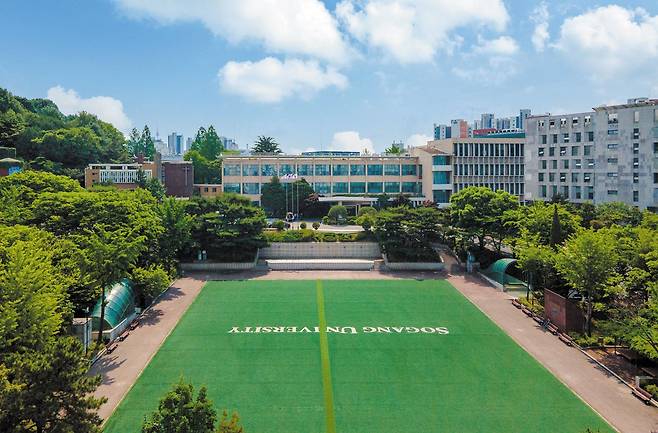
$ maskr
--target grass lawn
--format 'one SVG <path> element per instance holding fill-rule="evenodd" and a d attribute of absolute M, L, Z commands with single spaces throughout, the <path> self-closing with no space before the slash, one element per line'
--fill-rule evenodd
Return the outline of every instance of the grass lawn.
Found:
<path fill-rule="evenodd" d="M 160 398 L 182 376 L 196 385 L 206 385 L 218 409 L 238 410 L 248 433 L 423 433 L 526 433 L 582 433 L 587 427 L 606 433 L 614 431 L 595 413 L 445 281 L 385 280 L 353 281 L 229 281 L 208 283 L 105 426 L 105 433 L 139 432 L 144 415 L 156 408 Z"/>

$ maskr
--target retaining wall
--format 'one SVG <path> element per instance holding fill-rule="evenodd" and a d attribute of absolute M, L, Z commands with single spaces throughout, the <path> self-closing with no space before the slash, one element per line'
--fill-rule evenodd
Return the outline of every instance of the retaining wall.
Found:
<path fill-rule="evenodd" d="M 395 271 L 441 271 L 445 269 L 445 264 L 442 262 L 438 262 L 434 263 L 430 262 L 392 262 L 388 261 L 386 254 L 383 254 L 385 265 L 388 270 Z"/>
<path fill-rule="evenodd" d="M 272 243 L 270 247 L 260 249 L 259 253 L 260 259 L 320 259 L 324 258 L 337 259 L 381 259 L 381 251 L 378 244 L 373 242 L 299 242 L 297 243 Z"/>
<path fill-rule="evenodd" d="M 240 262 L 226 263 L 203 261 L 198 261 L 187 263 L 181 263 L 180 266 L 183 271 L 194 272 L 212 272 L 235 271 L 243 271 L 253 269 L 256 265 L 259 258 L 258 252 L 253 262 Z"/>

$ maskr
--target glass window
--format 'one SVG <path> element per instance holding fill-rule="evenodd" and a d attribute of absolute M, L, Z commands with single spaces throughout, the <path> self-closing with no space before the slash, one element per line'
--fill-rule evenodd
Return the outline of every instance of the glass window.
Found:
<path fill-rule="evenodd" d="M 326 182 L 315 182 L 314 185 L 314 189 L 317 194 L 326 195 L 326 194 L 330 194 L 331 190 L 330 187 L 330 183 Z"/>
<path fill-rule="evenodd" d="M 450 184 L 450 172 L 444 171 L 436 171 L 434 172 L 433 173 L 433 184 L 438 185 Z"/>
<path fill-rule="evenodd" d="M 243 194 L 251 194 L 255 195 L 260 193 L 260 184 L 258 183 L 243 183 Z"/>
<path fill-rule="evenodd" d="M 224 186 L 224 192 L 231 193 L 236 193 L 240 194 L 241 193 L 240 184 L 238 183 L 225 183 Z"/>
<path fill-rule="evenodd" d="M 367 174 L 370 176 L 375 175 L 382 175 L 383 173 L 383 166 L 380 164 L 368 164 L 367 170 Z"/>
<path fill-rule="evenodd" d="M 316 176 L 328 176 L 330 173 L 330 168 L 329 164 L 316 164 L 314 170 L 315 177 Z M 319 193 L 317 190 L 315 191 Z"/>
<path fill-rule="evenodd" d="M 365 182 L 351 182 L 350 185 L 350 193 L 353 194 L 364 194 L 366 189 Z"/>
<path fill-rule="evenodd" d="M 588 159 L 587 162 L 588 167 L 590 167 L 591 168 L 595 166 L 595 160 L 593 159 Z"/>
<path fill-rule="evenodd" d="M 389 193 L 396 193 L 394 194 L 400 193 L 400 182 L 385 182 L 384 185 L 384 192 Z"/>
<path fill-rule="evenodd" d="M 544 149 L 545 148 L 541 147 L 539 148 L 538 149 L 538 156 L 540 157 L 544 156 Z"/>
<path fill-rule="evenodd" d="M 354 164 L 350 165 L 350 175 L 355 176 L 355 175 L 359 175 L 360 176 L 365 175 L 365 165 L 363 164 Z"/>
<path fill-rule="evenodd" d="M 554 147 L 550 147 L 549 150 L 549 156 L 555 156 L 555 149 Z"/>
<path fill-rule="evenodd" d="M 606 145 L 608 149 L 614 150 L 618 149 L 618 144 L 616 143 L 610 143 Z"/>
<path fill-rule="evenodd" d="M 633 173 L 633 183 L 635 184 L 639 183 L 639 173 Z"/>
<path fill-rule="evenodd" d="M 259 165 L 257 164 L 246 164 L 242 166 L 242 172 L 243 176 L 258 176 L 259 174 Z"/>
<path fill-rule="evenodd" d="M 279 174 L 282 176 L 295 173 L 295 166 L 292 164 L 281 164 L 280 167 Z"/>
<path fill-rule="evenodd" d="M 577 183 L 579 180 L 579 174 L 577 173 L 571 173 L 571 182 L 573 183 Z"/>
<path fill-rule="evenodd" d="M 578 143 L 582 141 L 582 133 L 578 132 L 576 132 L 575 135 L 575 142 L 579 142 Z"/>
<path fill-rule="evenodd" d="M 541 185 L 541 187 L 540 196 L 545 198 L 547 195 L 547 186 L 545 185 Z"/>
<path fill-rule="evenodd" d="M 563 168 L 565 169 L 569 169 L 569 161 L 570 160 L 566 159 L 562 161 L 563 163 Z"/>
<path fill-rule="evenodd" d="M 347 182 L 335 182 L 333 185 L 333 194 L 348 194 L 349 190 L 349 187 Z"/>
<path fill-rule="evenodd" d="M 332 174 L 335 176 L 344 176 L 348 175 L 349 167 L 347 164 L 334 164 L 332 168 Z"/>
<path fill-rule="evenodd" d="M 615 196 L 618 195 L 618 191 L 616 190 L 608 190 L 607 193 L 609 195 Z"/>
<path fill-rule="evenodd" d="M 312 175 L 312 167 L 314 167 L 310 164 L 302 164 L 298 166 L 298 175 L 301 176 L 308 176 Z"/>
<path fill-rule="evenodd" d="M 379 194 L 383 192 L 383 186 L 382 182 L 368 182 L 367 186 L 368 188 L 368 193 L 371 194 Z"/>
<path fill-rule="evenodd" d="M 593 200 L 594 198 L 594 187 L 592 186 L 588 186 L 587 189 L 587 197 L 589 200 Z"/>
<path fill-rule="evenodd" d="M 638 202 L 639 200 L 639 191 L 633 191 L 633 200 L 634 202 Z"/>
<path fill-rule="evenodd" d="M 573 167 L 576 169 L 580 169 L 582 167 L 581 160 L 579 159 L 574 159 L 573 162 Z"/>
<path fill-rule="evenodd" d="M 640 119 L 640 112 L 638 111 L 634 111 L 634 123 L 639 123 Z"/>
<path fill-rule="evenodd" d="M 433 161 L 433 165 L 448 165 L 450 164 L 448 156 L 444 156 L 436 155 L 432 157 Z"/>
<path fill-rule="evenodd" d="M 591 145 L 588 145 L 584 146 L 584 153 L 582 153 L 586 156 L 591 155 L 592 147 Z"/>
<path fill-rule="evenodd" d="M 386 175 L 390 175 L 399 176 L 400 174 L 400 165 L 396 164 L 386 164 L 384 167 L 384 174 Z"/>
<path fill-rule="evenodd" d="M 557 169 L 558 165 L 558 161 L 556 160 L 551 160 L 551 168 L 553 169 Z"/>
<path fill-rule="evenodd" d="M 547 162 L 546 160 L 542 160 L 541 163 L 541 167 L 542 169 L 546 169 L 547 167 Z"/>
<path fill-rule="evenodd" d="M 577 199 L 581 199 L 582 197 L 582 190 L 580 186 L 574 186 L 573 190 L 574 192 L 574 198 Z"/>
<path fill-rule="evenodd" d="M 578 156 L 579 154 L 579 147 L 577 146 L 572 146 L 571 151 L 571 155 L 574 156 Z"/>
<path fill-rule="evenodd" d="M 588 133 L 587 131 L 588 140 L 589 142 L 593 142 L 594 140 L 594 133 L 593 131 L 589 131 Z"/>
<path fill-rule="evenodd" d="M 549 173 L 549 182 L 555 182 L 555 173 Z"/>
<path fill-rule="evenodd" d="M 618 162 L 618 158 L 608 158 L 607 161 L 610 164 L 617 164 Z"/>
<path fill-rule="evenodd" d="M 225 164 L 224 167 L 224 176 L 239 176 L 240 174 L 240 164 Z"/>
<path fill-rule="evenodd" d="M 262 164 L 261 167 L 261 175 L 263 176 L 267 176 L 269 177 L 277 175 L 275 166 L 271 164 Z"/>
<path fill-rule="evenodd" d="M 451 191 L 437 190 L 433 192 L 433 200 L 435 203 L 439 203 L 443 204 L 451 202 L 450 201 L 450 199 Z"/>
<path fill-rule="evenodd" d="M 560 156 L 565 156 L 567 152 L 567 148 L 565 147 L 560 147 Z"/>
<path fill-rule="evenodd" d="M 402 192 L 404 193 L 408 193 L 415 194 L 417 191 L 417 183 L 415 182 L 402 182 Z"/>
<path fill-rule="evenodd" d="M 590 183 L 591 181 L 592 174 L 590 173 L 584 173 L 583 176 L 583 181 L 586 183 Z"/>
<path fill-rule="evenodd" d="M 547 144 L 547 135 L 542 135 L 541 138 L 541 144 Z"/>
<path fill-rule="evenodd" d="M 403 176 L 408 175 L 417 175 L 417 172 L 416 165 L 410 164 L 403 164 L 402 167 L 402 174 Z"/>
<path fill-rule="evenodd" d="M 554 144 L 558 143 L 558 134 L 552 134 L 552 143 Z"/>
<path fill-rule="evenodd" d="M 544 182 L 544 177 L 545 177 L 544 173 L 538 173 L 538 181 L 540 182 Z"/>

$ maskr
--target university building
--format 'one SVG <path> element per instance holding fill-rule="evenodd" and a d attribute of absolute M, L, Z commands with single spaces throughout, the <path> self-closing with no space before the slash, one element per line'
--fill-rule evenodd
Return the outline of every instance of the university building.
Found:
<path fill-rule="evenodd" d="M 223 191 L 247 195 L 255 202 L 260 202 L 262 185 L 270 182 L 273 176 L 278 176 L 283 182 L 304 178 L 321 197 L 321 201 L 357 206 L 372 204 L 383 193 L 393 196 L 404 194 L 408 196 L 412 203 L 417 205 L 429 200 L 441 207 L 447 206 L 451 195 L 469 186 L 484 186 L 493 189 L 503 189 L 523 199 L 525 191 L 523 182 L 524 170 L 524 140 L 520 138 L 471 138 L 466 137 L 432 141 L 423 146 L 410 149 L 405 155 L 363 155 L 353 152 L 311 152 L 300 155 L 225 155 L 223 163 Z"/>
<path fill-rule="evenodd" d="M 629 100 L 627 104 L 596 107 L 591 112 L 554 115 L 533 116 L 527 119 L 526 130 L 526 200 L 551 200 L 556 194 L 573 202 L 591 202 L 595 204 L 618 201 L 643 209 L 657 210 L 658 203 L 658 100 L 642 98 Z"/>

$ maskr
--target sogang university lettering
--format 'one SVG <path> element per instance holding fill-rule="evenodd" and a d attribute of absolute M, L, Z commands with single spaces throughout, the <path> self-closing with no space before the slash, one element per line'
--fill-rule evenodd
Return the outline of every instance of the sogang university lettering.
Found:
<path fill-rule="evenodd" d="M 361 327 L 345 326 L 327 326 L 326 333 L 343 334 L 424 334 L 449 335 L 449 330 L 445 327 L 426 326 L 424 327 L 400 326 L 386 326 L 382 327 L 368 326 Z M 229 334 L 286 334 L 309 333 L 320 333 L 320 327 L 296 326 L 255 326 L 237 327 L 231 327 L 228 331 Z"/>

